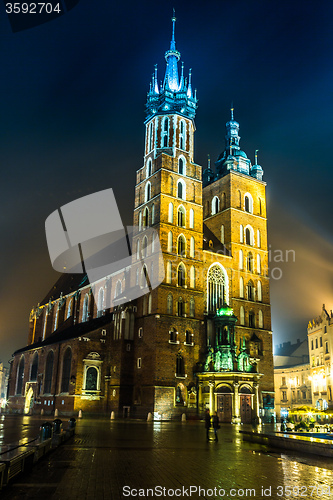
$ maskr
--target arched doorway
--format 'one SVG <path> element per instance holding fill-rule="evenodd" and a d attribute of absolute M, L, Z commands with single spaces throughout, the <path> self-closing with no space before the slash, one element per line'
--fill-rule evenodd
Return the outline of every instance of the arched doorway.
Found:
<path fill-rule="evenodd" d="M 251 391 L 247 386 L 243 386 L 240 390 L 240 410 L 241 422 L 244 423 L 251 423 L 252 417 L 251 396 Z"/>
<path fill-rule="evenodd" d="M 220 422 L 231 423 L 232 419 L 232 396 L 231 389 L 227 386 L 222 386 L 217 389 L 217 409 L 218 415 Z"/>
<path fill-rule="evenodd" d="M 24 412 L 25 414 L 29 413 L 30 409 L 32 409 L 34 400 L 33 395 L 33 390 L 31 386 L 26 394 Z"/>

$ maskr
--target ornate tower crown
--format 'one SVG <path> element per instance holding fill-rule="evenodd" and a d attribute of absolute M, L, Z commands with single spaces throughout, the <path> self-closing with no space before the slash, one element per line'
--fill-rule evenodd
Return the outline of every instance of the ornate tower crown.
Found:
<path fill-rule="evenodd" d="M 191 68 L 189 71 L 189 77 L 184 79 L 184 64 L 182 63 L 180 79 L 178 72 L 178 63 L 181 57 L 180 53 L 176 50 L 175 33 L 175 28 L 176 18 L 173 14 L 172 21 L 172 38 L 170 44 L 170 49 L 166 51 L 165 55 L 166 63 L 166 69 L 163 83 L 159 87 L 157 76 L 157 65 L 155 65 L 155 70 L 147 97 L 146 109 L 147 117 L 147 121 L 157 114 L 164 114 L 177 113 L 194 120 L 197 105 L 196 92 L 194 96 L 191 84 Z"/>

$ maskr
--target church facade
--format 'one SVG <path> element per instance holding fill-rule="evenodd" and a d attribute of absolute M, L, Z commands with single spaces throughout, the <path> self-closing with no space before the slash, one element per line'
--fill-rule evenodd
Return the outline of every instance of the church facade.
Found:
<path fill-rule="evenodd" d="M 255 159 L 254 165 L 240 148 L 239 125 L 232 114 L 226 125 L 225 148 L 215 164 L 215 172 L 208 166 L 204 171 L 194 161 L 194 140 L 197 99 L 192 89 L 191 74 L 185 79 L 183 65 L 179 68 L 180 54 L 176 48 L 174 17 L 170 49 L 165 53 L 166 69 L 163 83 L 159 85 L 156 67 L 147 97 L 145 128 L 144 161 L 136 176 L 133 224 L 138 228 L 132 246 L 133 264 L 148 256 L 152 243 L 144 236 L 146 227 L 152 227 L 159 236 L 165 271 L 164 282 L 147 294 L 123 304 L 111 306 L 115 298 L 125 294 L 129 285 L 125 270 L 90 284 L 85 275 L 62 275 L 43 302 L 31 311 L 28 345 L 15 353 L 11 366 L 9 385 L 9 409 L 16 411 L 72 414 L 79 411 L 145 418 L 149 412 L 157 419 L 179 418 L 184 412 L 190 417 L 200 416 L 206 408 L 218 411 L 221 420 L 227 422 L 249 422 L 254 419 L 270 419 L 274 411 L 274 386 L 268 264 L 265 184 L 262 169 Z M 147 274 L 155 272 L 146 266 Z M 140 286 L 140 276 L 134 286 Z"/>

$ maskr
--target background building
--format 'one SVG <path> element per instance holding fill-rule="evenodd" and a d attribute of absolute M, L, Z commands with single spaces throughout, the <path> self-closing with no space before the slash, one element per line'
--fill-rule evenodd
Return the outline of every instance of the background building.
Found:
<path fill-rule="evenodd" d="M 117 415 L 145 417 L 150 411 L 158 418 L 174 418 L 185 411 L 189 416 L 196 415 L 207 407 L 218 411 L 223 421 L 246 422 L 259 417 L 270 418 L 274 411 L 273 360 L 269 289 L 265 183 L 262 169 L 256 159 L 253 165 L 240 147 L 239 126 L 231 109 L 231 118 L 226 125 L 225 147 L 212 170 L 209 164 L 205 170 L 194 162 L 194 139 L 197 98 L 192 89 L 191 72 L 185 77 L 183 64 L 179 72 L 180 53 L 176 50 L 174 17 L 172 39 L 165 57 L 167 62 L 163 83 L 159 83 L 156 67 L 147 98 L 145 128 L 144 161 L 136 176 L 134 222 L 139 231 L 133 242 L 133 266 L 137 266 L 136 283 L 130 282 L 126 269 L 89 285 L 86 276 L 63 276 L 46 297 L 31 313 L 28 346 L 16 352 L 11 367 L 9 397 L 12 411 L 59 411 L 67 414 L 82 409 L 89 412 L 115 411 Z M 156 230 L 160 240 L 165 267 L 165 279 L 159 287 L 134 301 L 111 308 L 111 299 L 126 295 L 128 287 L 141 286 L 156 272 L 149 260 L 152 243 L 142 232 L 148 225 Z M 146 264 L 140 268 L 142 258 Z"/>

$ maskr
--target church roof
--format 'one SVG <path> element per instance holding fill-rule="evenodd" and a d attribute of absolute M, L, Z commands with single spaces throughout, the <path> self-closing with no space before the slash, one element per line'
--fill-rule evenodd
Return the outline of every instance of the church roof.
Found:
<path fill-rule="evenodd" d="M 210 251 L 215 253 L 219 252 L 219 253 L 224 255 L 231 256 L 231 253 L 225 246 L 214 234 L 206 225 L 207 224 L 203 224 L 203 232 L 204 230 L 203 239 L 203 250 Z"/>
<path fill-rule="evenodd" d="M 59 278 L 55 284 L 50 290 L 44 298 L 40 305 L 44 305 L 48 303 L 51 298 L 51 301 L 55 300 L 59 298 L 62 293 L 63 296 L 74 292 L 80 288 L 89 284 L 88 278 L 86 274 L 67 274 L 63 273 Z"/>

